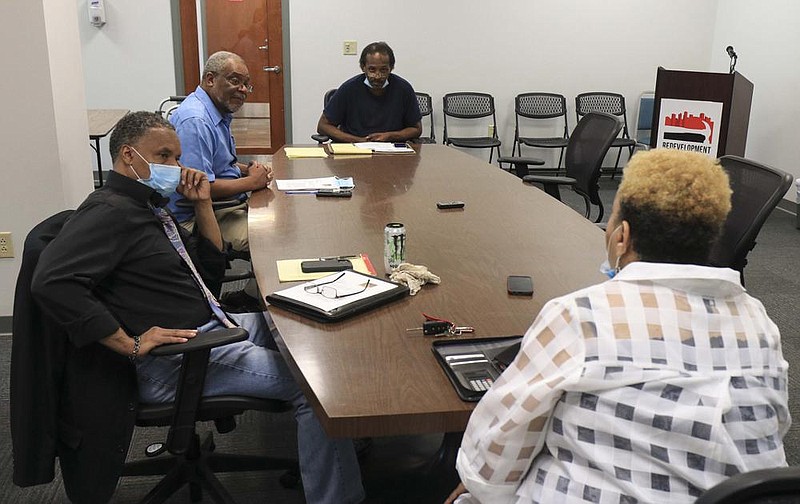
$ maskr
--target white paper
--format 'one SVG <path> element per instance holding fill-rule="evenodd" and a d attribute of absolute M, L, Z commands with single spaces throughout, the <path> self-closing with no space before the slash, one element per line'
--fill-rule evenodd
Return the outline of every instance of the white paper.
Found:
<path fill-rule="evenodd" d="M 394 143 L 388 142 L 360 142 L 353 144 L 357 147 L 369 149 L 374 152 L 383 153 L 405 153 L 414 152 L 414 150 L 406 144 L 402 147 L 397 147 Z"/>
<path fill-rule="evenodd" d="M 316 307 L 327 312 L 332 312 L 339 308 L 359 300 L 365 299 L 384 292 L 397 288 L 395 284 L 361 274 L 350 270 L 342 272 L 336 272 L 325 277 L 275 292 L 275 294 Z M 370 283 L 365 290 L 357 294 L 331 299 L 319 293 L 307 292 L 305 287 L 313 285 L 325 286 L 335 288 L 339 296 L 363 290 L 368 279 Z M 334 280 L 338 279 L 331 283 L 325 283 Z"/>
<path fill-rule="evenodd" d="M 353 177 L 344 178 L 332 177 L 322 177 L 324 178 L 290 179 L 276 180 L 277 189 L 283 191 L 315 191 L 319 189 L 343 189 L 354 188 Z"/>

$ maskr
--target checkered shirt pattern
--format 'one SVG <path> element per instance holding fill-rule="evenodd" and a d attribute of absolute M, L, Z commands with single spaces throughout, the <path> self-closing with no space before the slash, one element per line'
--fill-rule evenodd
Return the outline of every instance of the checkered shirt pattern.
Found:
<path fill-rule="evenodd" d="M 702 491 L 739 472 L 786 465 L 782 439 L 788 429 L 787 362 L 783 359 L 779 332 L 760 302 L 748 295 L 739 283 L 739 274 L 733 270 L 698 266 L 632 262 L 612 280 L 551 300 L 543 309 L 525 335 L 519 355 L 478 404 L 468 424 L 457 460 L 458 473 L 474 498 L 485 504 L 580 502 L 611 504 L 666 502 L 693 502 Z"/>

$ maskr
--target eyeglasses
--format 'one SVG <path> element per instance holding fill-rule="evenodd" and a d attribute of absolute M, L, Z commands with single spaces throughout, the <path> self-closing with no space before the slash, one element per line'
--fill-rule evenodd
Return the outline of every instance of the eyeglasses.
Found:
<path fill-rule="evenodd" d="M 252 93 L 254 89 L 249 80 L 243 80 L 239 77 L 235 75 L 229 76 L 223 76 L 227 82 L 233 86 L 238 89 L 244 87 L 248 93 Z"/>
<path fill-rule="evenodd" d="M 329 299 L 336 299 L 356 295 L 366 291 L 370 284 L 370 280 L 369 278 L 360 290 L 343 294 L 339 293 L 338 289 L 330 285 L 336 282 L 344 276 L 344 272 L 343 272 L 331 281 L 309 285 L 304 287 L 305 292 L 312 294 L 319 294 Z"/>

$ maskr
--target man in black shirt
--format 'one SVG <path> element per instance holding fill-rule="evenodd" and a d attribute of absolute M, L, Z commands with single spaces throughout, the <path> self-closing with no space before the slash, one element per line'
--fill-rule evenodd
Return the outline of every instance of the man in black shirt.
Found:
<path fill-rule="evenodd" d="M 338 88 L 326 106 L 318 122 L 318 133 L 328 136 L 336 142 L 402 142 L 419 137 L 422 133 L 420 109 L 411 83 L 392 73 L 395 65 L 395 57 L 391 48 L 384 42 L 374 42 L 365 47 L 360 57 L 360 66 L 363 73 L 349 79 Z"/>
<path fill-rule="evenodd" d="M 211 350 L 204 395 L 239 394 L 290 401 L 297 407 L 299 457 L 307 502 L 356 503 L 364 498 L 355 451 L 350 440 L 329 440 L 279 354 L 265 347 L 271 338 L 263 313 L 223 314 L 191 270 L 179 252 L 183 247 L 206 284 L 220 278 L 225 266 L 220 231 L 211 206 L 209 181 L 203 172 L 179 166 L 180 144 L 173 127 L 158 115 L 148 112 L 136 112 L 123 117 L 111 135 L 110 146 L 114 168 L 106 185 L 90 194 L 43 252 L 33 277 L 32 293 L 44 310 L 65 329 L 71 343 L 77 347 L 100 344 L 135 361 L 141 401 L 158 402 L 174 400 L 180 357 L 153 357 L 148 354 L 155 346 L 186 341 L 201 332 L 234 322 L 249 331 L 249 340 Z M 175 190 L 194 203 L 197 227 L 191 237 L 161 208 Z M 171 228 L 181 234 L 171 240 L 166 234 Z"/>

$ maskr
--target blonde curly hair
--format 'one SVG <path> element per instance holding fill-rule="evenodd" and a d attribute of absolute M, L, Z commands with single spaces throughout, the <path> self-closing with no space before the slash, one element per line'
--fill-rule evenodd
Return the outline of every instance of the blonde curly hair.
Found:
<path fill-rule="evenodd" d="M 702 154 L 668 149 L 656 149 L 637 153 L 626 166 L 623 179 L 617 192 L 620 208 L 620 219 L 630 222 L 634 248 L 643 260 L 688 263 L 704 263 L 731 207 L 731 191 L 728 177 L 718 162 Z"/>

